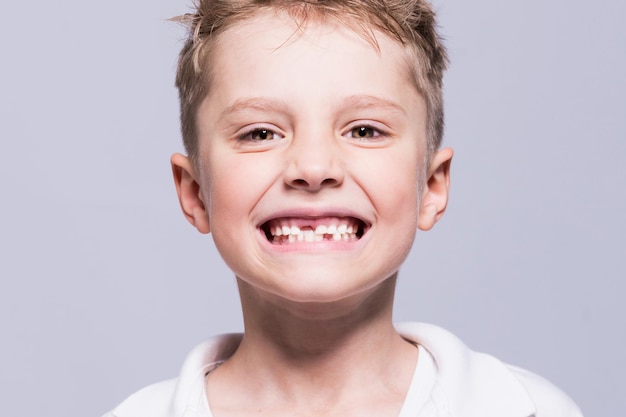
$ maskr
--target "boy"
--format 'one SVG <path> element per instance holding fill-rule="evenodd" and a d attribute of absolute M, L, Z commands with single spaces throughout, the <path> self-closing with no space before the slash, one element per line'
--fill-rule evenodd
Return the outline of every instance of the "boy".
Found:
<path fill-rule="evenodd" d="M 180 94 L 183 137 L 188 156 L 176 154 L 171 159 L 180 205 L 188 221 L 202 233 L 212 233 L 218 250 L 237 277 L 245 326 L 245 334 L 220 336 L 196 348 L 188 357 L 178 379 L 150 386 L 130 397 L 108 416 L 122 417 L 201 416 L 353 416 L 558 417 L 581 416 L 574 403 L 542 378 L 471 351 L 443 329 L 415 323 L 395 328 L 391 316 L 397 271 L 410 250 L 417 229 L 430 230 L 447 207 L 451 149 L 440 149 L 443 125 L 441 81 L 447 58 L 436 32 L 433 10 L 424 0 L 396 1 L 370 0 L 339 1 L 201 0 L 195 14 L 183 17 L 190 27 L 190 37 L 180 55 L 177 82 Z"/>

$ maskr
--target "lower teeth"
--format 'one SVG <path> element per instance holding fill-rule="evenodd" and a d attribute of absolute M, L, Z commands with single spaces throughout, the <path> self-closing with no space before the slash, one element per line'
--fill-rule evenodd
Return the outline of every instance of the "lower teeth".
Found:
<path fill-rule="evenodd" d="M 291 234 L 289 235 L 275 236 L 271 238 L 272 243 L 281 244 L 300 242 L 305 242 L 309 243 L 327 241 L 349 241 L 358 239 L 356 233 L 347 233 L 321 234 L 316 234 L 312 232 L 306 232 L 295 235 Z"/>

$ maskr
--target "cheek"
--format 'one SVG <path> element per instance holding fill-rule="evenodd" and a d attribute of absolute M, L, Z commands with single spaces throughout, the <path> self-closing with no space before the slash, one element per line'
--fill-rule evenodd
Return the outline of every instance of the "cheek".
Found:
<path fill-rule="evenodd" d="M 368 162 L 368 174 L 371 178 L 369 189 L 372 193 L 376 193 L 376 197 L 371 195 L 378 210 L 388 214 L 395 213 L 397 217 L 385 220 L 398 221 L 406 221 L 407 217 L 411 218 L 416 216 L 419 200 L 420 166 L 418 162 L 418 153 L 413 148 L 402 153 L 395 152 Z"/>
<path fill-rule="evenodd" d="M 276 176 L 268 158 L 259 158 L 244 154 L 214 156 L 210 162 L 211 169 L 207 176 L 208 190 L 207 198 L 209 217 L 210 221 L 216 224 L 212 227 L 214 231 L 232 226 L 243 221 L 247 222 L 250 213 L 258 202 L 275 180 Z"/>
<path fill-rule="evenodd" d="M 208 182 L 206 203 L 212 237 L 216 247 L 224 261 L 233 271 L 238 271 L 238 262 L 242 257 L 240 251 L 242 247 L 246 247 L 245 242 L 250 239 L 249 214 L 255 199 L 250 182 L 255 177 L 248 178 L 249 174 L 236 166 L 229 168 L 229 163 L 213 163 L 211 171 L 206 176 Z"/>

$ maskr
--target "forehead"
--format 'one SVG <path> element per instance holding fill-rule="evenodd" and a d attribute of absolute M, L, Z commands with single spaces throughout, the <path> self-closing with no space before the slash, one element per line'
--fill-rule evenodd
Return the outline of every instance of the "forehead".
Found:
<path fill-rule="evenodd" d="M 258 97 L 276 99 L 303 109 L 309 109 L 316 104 L 326 107 L 333 102 L 356 96 L 374 97 L 389 103 L 395 103 L 407 112 L 422 111 L 424 106 L 423 100 L 415 85 L 409 63 L 409 53 L 401 43 L 376 30 L 369 31 L 369 35 L 350 29 L 350 25 L 340 25 L 335 19 L 315 17 L 299 22 L 285 13 L 270 10 L 257 13 L 253 17 L 232 26 L 219 35 L 209 57 L 209 93 L 207 98 L 214 107 L 226 108 L 239 100 Z"/>

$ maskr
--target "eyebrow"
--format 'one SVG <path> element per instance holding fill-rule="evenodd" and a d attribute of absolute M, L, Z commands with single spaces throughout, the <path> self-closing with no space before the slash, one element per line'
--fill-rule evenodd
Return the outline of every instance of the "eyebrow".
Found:
<path fill-rule="evenodd" d="M 395 102 L 380 97 L 368 95 L 356 95 L 345 98 L 342 102 L 340 108 L 368 109 L 385 110 L 407 116 L 407 114 L 404 108 Z"/>
<path fill-rule="evenodd" d="M 288 106 L 286 102 L 279 100 L 260 98 L 247 98 L 243 99 L 237 99 L 234 103 L 223 110 L 221 116 L 223 117 L 245 111 L 250 110 L 264 111 L 283 112 L 283 113 L 288 111 Z"/>
<path fill-rule="evenodd" d="M 406 116 L 407 114 L 404 108 L 398 104 L 390 100 L 375 96 L 369 95 L 353 95 L 347 97 L 341 101 L 337 107 L 338 110 L 346 109 L 369 110 L 384 110 L 400 114 Z M 285 101 L 265 98 L 252 97 L 250 98 L 237 99 L 234 103 L 223 110 L 221 114 L 221 118 L 231 115 L 250 110 L 276 112 L 285 113 L 289 113 L 289 106 Z"/>

